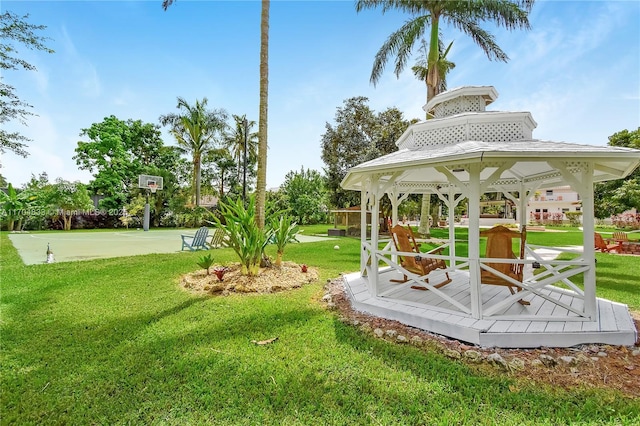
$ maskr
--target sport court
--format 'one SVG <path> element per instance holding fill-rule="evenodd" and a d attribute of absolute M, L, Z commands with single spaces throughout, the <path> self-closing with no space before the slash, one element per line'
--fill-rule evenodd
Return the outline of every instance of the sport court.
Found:
<path fill-rule="evenodd" d="M 181 251 L 182 243 L 181 235 L 194 235 L 197 229 L 172 229 L 168 230 L 151 230 L 146 232 L 141 230 L 127 230 L 103 232 L 69 232 L 23 233 L 9 234 L 10 239 L 23 261 L 27 265 L 41 264 L 45 263 L 48 243 L 54 255 L 55 262 L 64 262 L 140 255 L 156 253 L 176 253 Z M 298 235 L 297 239 L 301 242 L 310 242 L 321 241 L 329 239 L 324 237 Z"/>

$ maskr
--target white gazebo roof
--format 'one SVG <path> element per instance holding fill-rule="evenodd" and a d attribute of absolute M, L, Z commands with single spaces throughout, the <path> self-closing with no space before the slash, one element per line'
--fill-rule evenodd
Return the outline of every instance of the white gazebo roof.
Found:
<path fill-rule="evenodd" d="M 341 184 L 344 189 L 361 190 L 364 181 L 374 174 L 381 179 L 382 186 L 392 178 L 396 188 L 405 189 L 414 188 L 413 192 L 429 192 L 428 186 L 459 186 L 468 181 L 468 166 L 476 162 L 482 165 L 481 180 L 492 175 L 492 186 L 499 186 L 503 190 L 516 190 L 522 186 L 551 187 L 567 183 L 560 170 L 575 172 L 587 163 L 591 165 L 593 182 L 624 178 L 640 164 L 640 150 L 619 147 L 599 146 L 539 140 L 533 138 L 532 133 L 537 124 L 529 112 L 511 112 L 485 111 L 485 106 L 497 97 L 495 89 L 489 86 L 474 86 L 453 89 L 435 97 L 425 105 L 425 110 L 433 112 L 435 118 L 411 125 L 397 141 L 398 151 L 358 165 L 350 169 Z M 499 167 L 503 168 L 497 176 L 493 175 Z"/>
<path fill-rule="evenodd" d="M 587 161 L 594 163 L 593 178 L 595 182 L 623 178 L 633 171 L 640 161 L 640 151 L 626 148 L 585 145 L 531 139 L 518 141 L 502 142 L 464 141 L 428 149 L 413 150 L 406 148 L 361 164 L 350 169 L 342 183 L 344 189 L 361 190 L 363 181 L 370 173 L 377 173 L 388 176 L 394 175 L 395 182 L 404 186 L 415 186 L 420 184 L 447 185 L 452 183 L 445 169 L 451 172 L 462 182 L 468 181 L 468 173 L 464 169 L 466 164 L 480 162 L 487 166 L 481 174 L 486 177 L 492 174 L 496 167 L 491 167 L 491 162 L 508 159 L 514 164 L 502 172 L 497 182 L 505 189 L 517 190 L 521 182 L 526 183 L 534 183 L 540 187 L 554 187 L 564 183 L 562 176 L 552 164 L 554 160 L 576 164 Z"/>

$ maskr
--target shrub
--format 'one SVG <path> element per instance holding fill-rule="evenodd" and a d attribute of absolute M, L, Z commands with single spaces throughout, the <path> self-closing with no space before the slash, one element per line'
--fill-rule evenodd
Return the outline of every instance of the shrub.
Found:
<path fill-rule="evenodd" d="M 234 202 L 230 200 L 226 202 L 219 202 L 219 209 L 221 218 L 214 217 L 215 223 L 226 231 L 228 238 L 228 245 L 235 251 L 239 258 L 242 269 L 242 274 L 253 276 L 258 274 L 261 260 L 266 246 L 272 237 L 273 231 L 270 229 L 260 230 L 255 221 L 255 197 L 250 197 L 246 208 L 241 198 Z"/>
<path fill-rule="evenodd" d="M 580 219 L 582 215 L 582 212 L 574 211 L 576 212 L 566 212 L 565 215 L 569 221 L 571 226 L 576 226 L 574 227 L 580 226 Z"/>

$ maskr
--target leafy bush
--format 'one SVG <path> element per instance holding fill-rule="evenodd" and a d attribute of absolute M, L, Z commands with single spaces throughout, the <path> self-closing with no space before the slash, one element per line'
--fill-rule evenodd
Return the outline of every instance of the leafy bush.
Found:
<path fill-rule="evenodd" d="M 582 215 L 582 212 L 576 211 L 574 212 L 566 212 L 565 215 L 569 221 L 571 226 L 576 226 L 574 227 L 580 226 L 580 219 Z"/>
<path fill-rule="evenodd" d="M 640 214 L 627 213 L 612 216 L 612 221 L 616 228 L 623 229 L 637 230 L 640 229 Z"/>

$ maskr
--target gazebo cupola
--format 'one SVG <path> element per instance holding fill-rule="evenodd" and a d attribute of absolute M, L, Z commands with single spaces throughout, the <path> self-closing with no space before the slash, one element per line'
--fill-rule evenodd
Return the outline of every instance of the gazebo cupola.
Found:
<path fill-rule="evenodd" d="M 451 145 L 464 141 L 502 142 L 528 140 L 532 139 L 532 133 L 537 125 L 529 112 L 516 112 L 486 111 L 486 106 L 493 102 L 498 96 L 497 91 L 492 86 L 472 86 L 453 89 L 435 97 L 426 104 L 423 108 L 432 118 L 424 122 L 413 125 L 408 133 L 402 136 L 397 143 L 398 149 L 420 150 L 428 147 Z"/>

